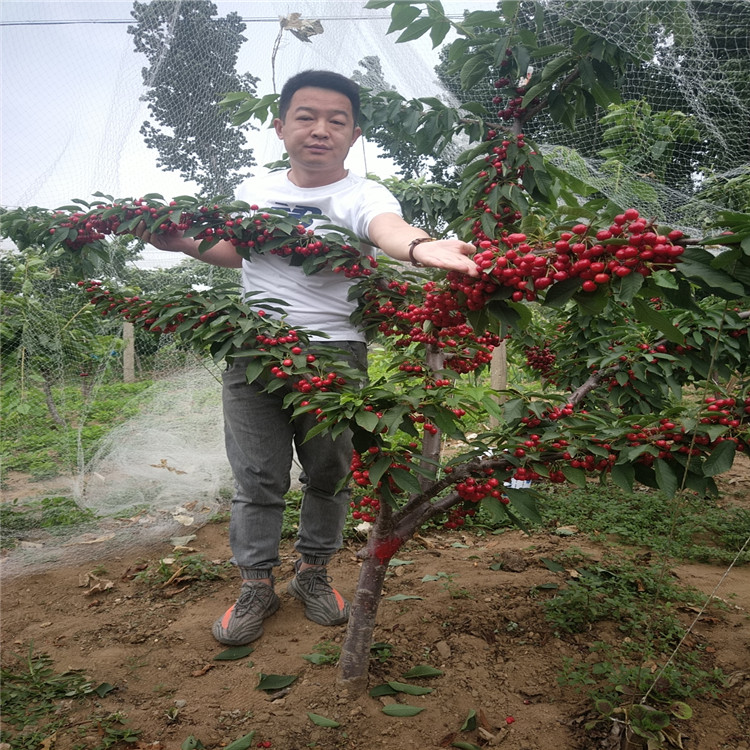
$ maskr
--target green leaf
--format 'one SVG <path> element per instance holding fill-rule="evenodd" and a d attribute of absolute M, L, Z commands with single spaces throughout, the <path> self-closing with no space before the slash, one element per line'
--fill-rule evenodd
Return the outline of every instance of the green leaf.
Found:
<path fill-rule="evenodd" d="M 406 704 L 391 704 L 383 707 L 382 712 L 388 716 L 399 717 L 411 717 L 420 713 L 425 709 L 422 707 L 418 707 Z"/>
<path fill-rule="evenodd" d="M 374 698 L 391 695 L 396 695 L 397 693 L 389 684 L 386 683 L 373 687 L 368 693 L 369 696 Z"/>
<path fill-rule="evenodd" d="M 693 280 L 701 286 L 712 290 L 719 296 L 726 299 L 744 295 L 744 287 L 725 272 L 712 267 L 713 255 L 699 248 L 687 248 L 682 256 L 676 270 L 686 277 Z"/>
<path fill-rule="evenodd" d="M 568 67 L 571 67 L 574 63 L 575 57 L 569 53 L 555 58 L 552 60 L 543 68 L 541 76 L 542 80 L 546 81 L 557 76 Z"/>
<path fill-rule="evenodd" d="M 244 645 L 246 646 L 232 647 L 224 650 L 212 658 L 216 661 L 227 661 L 238 660 L 247 656 L 255 650 L 252 646 Z"/>
<path fill-rule="evenodd" d="M 428 665 L 417 665 L 401 675 L 406 679 L 433 677 L 441 676 L 445 673 L 441 670 Z"/>
<path fill-rule="evenodd" d="M 430 37 L 434 48 L 441 44 L 450 31 L 452 25 L 446 20 L 437 20 L 434 24 L 430 32 Z"/>
<path fill-rule="evenodd" d="M 532 522 L 542 524 L 543 520 L 537 508 L 536 495 L 528 491 L 521 489 L 505 488 L 503 492 L 510 498 L 513 508 L 522 516 Z"/>
<path fill-rule="evenodd" d="M 340 723 L 336 721 L 315 713 L 307 712 L 307 717 L 311 720 L 313 724 L 323 727 L 335 728 L 340 726 Z"/>
<path fill-rule="evenodd" d="M 525 107 L 538 96 L 549 90 L 551 84 L 547 81 L 541 81 L 528 89 L 523 97 L 521 106 Z"/>
<path fill-rule="evenodd" d="M 560 309 L 565 306 L 575 293 L 580 290 L 581 282 L 578 278 L 570 278 L 566 280 L 552 285 L 548 290 L 544 299 L 543 306 L 551 307 Z"/>
<path fill-rule="evenodd" d="M 394 468 L 390 470 L 390 475 L 393 480 L 400 489 L 410 494 L 418 494 L 420 491 L 420 486 L 418 481 L 411 472 L 398 468 Z"/>
<path fill-rule="evenodd" d="M 465 26 L 472 26 L 488 28 L 497 28 L 502 26 L 503 22 L 496 10 L 476 10 L 468 13 L 461 23 Z"/>
<path fill-rule="evenodd" d="M 379 419 L 375 413 L 371 411 L 363 411 L 357 411 L 354 416 L 357 424 L 365 430 L 369 432 L 374 432 L 376 429 L 379 422 Z"/>
<path fill-rule="evenodd" d="M 248 734 L 234 741 L 225 747 L 224 750 L 247 750 L 251 745 L 256 734 L 255 729 Z"/>
<path fill-rule="evenodd" d="M 677 344 L 685 344 L 685 336 L 675 327 L 670 318 L 654 309 L 646 302 L 639 298 L 635 298 L 632 302 L 635 313 L 639 321 L 654 328 L 662 333 L 670 341 Z"/>
<path fill-rule="evenodd" d="M 633 468 L 630 464 L 616 464 L 612 469 L 610 475 L 613 483 L 628 493 L 632 492 L 635 479 L 635 472 Z"/>
<path fill-rule="evenodd" d="M 520 0 L 501 0 L 500 6 L 503 16 L 507 24 L 511 25 L 514 23 L 520 8 Z"/>
<path fill-rule="evenodd" d="M 681 720 L 689 720 L 693 715 L 693 711 L 689 705 L 681 701 L 675 701 L 670 704 L 668 710 L 672 715 Z"/>
<path fill-rule="evenodd" d="M 373 486 L 377 486 L 383 475 L 389 468 L 392 461 L 391 457 L 386 455 L 387 456 L 381 456 L 369 470 L 369 478 Z"/>
<path fill-rule="evenodd" d="M 391 22 L 386 33 L 389 34 L 402 29 L 406 28 L 421 15 L 421 9 L 410 4 L 398 3 L 394 3 L 391 12 Z"/>
<path fill-rule="evenodd" d="M 730 440 L 726 440 L 721 442 L 716 446 L 703 464 L 703 472 L 705 476 L 713 477 L 723 473 L 729 470 L 733 463 L 736 451 L 736 444 Z"/>
<path fill-rule="evenodd" d="M 419 18 L 408 26 L 397 39 L 398 44 L 414 40 L 422 36 L 430 30 L 433 24 L 432 18 Z"/>
<path fill-rule="evenodd" d="M 474 55 L 468 59 L 461 69 L 460 76 L 461 87 L 465 90 L 470 89 L 488 75 L 488 69 L 487 62 L 482 55 Z"/>
<path fill-rule="evenodd" d="M 282 689 L 292 684 L 299 677 L 296 675 L 277 675 L 275 674 L 267 675 L 260 673 L 260 680 L 255 690 L 274 691 Z"/>
<path fill-rule="evenodd" d="M 112 684 L 104 682 L 106 683 L 102 683 L 95 688 L 94 691 L 100 698 L 102 698 L 109 693 L 116 689 Z"/>
<path fill-rule="evenodd" d="M 410 695 L 416 696 L 429 694 L 435 690 L 432 688 L 428 688 L 395 681 L 389 681 L 388 685 L 396 691 Z"/>
<path fill-rule="evenodd" d="M 256 359 L 252 359 L 247 366 L 246 371 L 246 379 L 248 383 L 252 383 L 260 376 L 263 371 L 264 367 L 262 360 L 258 358 Z"/>
<path fill-rule="evenodd" d="M 391 558 L 388 564 L 390 566 L 395 567 L 414 564 L 414 561 L 403 560 L 395 558 Z"/>
<path fill-rule="evenodd" d="M 658 459 L 654 461 L 654 471 L 658 487 L 666 494 L 669 499 L 673 499 L 678 487 L 678 478 L 672 466 L 663 459 Z"/>
<path fill-rule="evenodd" d="M 555 561 L 548 558 L 541 558 L 541 560 L 548 569 L 553 572 L 565 572 L 565 567 Z"/>
<path fill-rule="evenodd" d="M 459 731 L 473 731 L 476 729 L 478 724 L 476 711 L 474 709 L 470 709 L 468 714 L 461 727 Z"/>
<path fill-rule="evenodd" d="M 586 486 L 586 476 L 585 472 L 579 469 L 566 464 L 562 466 L 562 471 L 567 480 L 578 487 L 582 488 Z"/>
<path fill-rule="evenodd" d="M 478 746 L 472 743 L 463 741 L 456 741 L 451 744 L 451 747 L 459 748 L 461 750 L 482 750 Z"/>
<path fill-rule="evenodd" d="M 304 654 L 300 657 L 312 663 L 318 665 L 332 662 L 331 661 L 331 656 L 326 654 L 320 653 L 313 653 L 309 654 Z"/>
<path fill-rule="evenodd" d="M 395 434 L 402 424 L 405 416 L 409 412 L 409 408 L 405 405 L 397 406 L 385 410 L 381 419 L 381 423 L 388 428 L 389 434 Z"/>

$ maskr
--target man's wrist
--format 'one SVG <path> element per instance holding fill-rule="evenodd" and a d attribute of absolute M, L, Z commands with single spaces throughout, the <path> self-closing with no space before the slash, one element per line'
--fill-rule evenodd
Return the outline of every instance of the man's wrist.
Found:
<path fill-rule="evenodd" d="M 435 241 L 435 238 L 431 237 L 420 237 L 411 241 L 409 245 L 408 252 L 408 258 L 412 265 L 416 267 L 424 267 L 424 264 L 420 263 L 414 256 L 414 251 L 417 246 L 422 243 Z"/>

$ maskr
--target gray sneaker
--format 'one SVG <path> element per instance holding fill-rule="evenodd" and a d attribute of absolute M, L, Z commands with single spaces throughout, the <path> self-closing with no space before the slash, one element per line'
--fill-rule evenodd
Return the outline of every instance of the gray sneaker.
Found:
<path fill-rule="evenodd" d="M 213 624 L 212 633 L 216 640 L 223 644 L 230 646 L 238 646 L 247 644 L 259 638 L 263 632 L 263 620 L 276 612 L 280 605 L 280 601 L 272 586 L 262 583 L 246 581 L 242 584 L 240 595 L 236 603 L 226 611 L 224 615 Z"/>
<path fill-rule="evenodd" d="M 330 583 L 332 579 L 328 576 L 326 566 L 316 566 L 297 573 L 287 587 L 287 592 L 305 604 L 305 614 L 307 618 L 321 625 L 332 626 L 345 623 L 349 616 L 349 604 L 337 590 L 332 587 Z"/>

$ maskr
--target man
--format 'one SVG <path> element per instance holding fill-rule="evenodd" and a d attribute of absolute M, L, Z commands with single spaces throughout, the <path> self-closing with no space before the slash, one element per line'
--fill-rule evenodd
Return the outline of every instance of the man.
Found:
<path fill-rule="evenodd" d="M 236 486 L 230 521 L 230 545 L 242 578 L 240 597 L 213 626 L 214 638 L 226 645 L 244 645 L 263 635 L 263 621 L 278 609 L 280 601 L 274 590 L 273 568 L 279 565 L 279 540 L 295 445 L 306 481 L 295 548 L 300 556 L 287 591 L 304 604 L 306 617 L 322 625 L 339 625 L 348 619 L 349 605 L 331 585 L 325 566 L 342 544 L 342 532 L 349 506 L 349 490 L 335 490 L 349 469 L 352 450 L 349 434 L 334 439 L 322 434 L 304 443 L 305 434 L 315 425 L 314 414 L 293 419 L 282 406 L 285 390 L 265 393 L 261 384 L 246 382 L 244 364 L 231 362 L 222 376 L 226 447 Z M 349 150 L 359 137 L 359 88 L 354 82 L 334 72 L 309 70 L 295 75 L 282 89 L 275 129 L 288 154 L 290 169 L 247 181 L 238 192 L 238 198 L 265 208 L 282 208 L 313 227 L 316 216 L 325 216 L 333 224 L 348 228 L 397 260 L 478 275 L 472 257 L 475 246 L 458 240 L 431 240 L 425 232 L 403 221 L 398 202 L 381 184 L 350 174 L 344 165 Z M 218 266 L 242 268 L 243 292 L 256 291 L 284 300 L 287 323 L 327 334 L 326 345 L 346 352 L 351 363 L 366 372 L 366 347 L 364 337 L 349 321 L 355 305 L 346 298 L 350 280 L 327 269 L 309 276 L 278 255 L 260 254 L 244 262 L 229 242 L 220 242 L 201 255 L 196 241 L 178 236 L 152 235 L 141 230 L 142 239 L 161 249 L 180 252 Z"/>

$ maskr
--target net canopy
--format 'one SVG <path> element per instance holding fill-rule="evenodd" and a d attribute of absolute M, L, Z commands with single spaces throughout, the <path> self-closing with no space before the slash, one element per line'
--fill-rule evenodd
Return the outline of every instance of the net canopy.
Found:
<path fill-rule="evenodd" d="M 698 235 L 707 214 L 724 208 L 746 212 L 750 206 L 750 81 L 745 63 L 750 53 L 750 7 L 747 3 L 691 0 L 655 0 L 651 2 L 571 2 L 567 0 L 550 0 L 543 5 L 561 23 L 547 22 L 537 37 L 538 47 L 556 50 L 574 47 L 577 29 L 583 29 L 602 38 L 601 56 L 606 59 L 606 45 L 613 45 L 634 57 L 618 85 L 622 103 L 610 106 L 608 113 L 597 107 L 591 117 L 577 117 L 572 130 L 543 114 L 535 121 L 529 121 L 527 135 L 542 145 L 544 156 L 621 205 L 630 205 Z M 500 74 L 496 72 L 471 89 L 470 95 L 459 93 L 454 81 L 448 85 L 459 97 L 480 101 L 491 110 L 497 105 L 495 85 Z M 528 75 L 543 69 L 552 57 L 541 54 L 529 62 Z M 533 15 L 525 19 L 526 28 L 535 30 Z"/>

